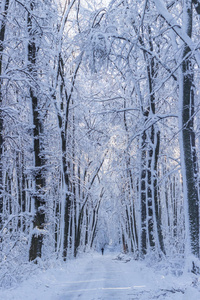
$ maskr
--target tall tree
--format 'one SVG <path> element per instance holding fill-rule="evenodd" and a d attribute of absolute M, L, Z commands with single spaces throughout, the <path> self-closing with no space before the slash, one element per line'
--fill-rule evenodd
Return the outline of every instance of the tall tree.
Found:
<path fill-rule="evenodd" d="M 33 170 L 34 188 L 33 195 L 34 203 L 34 207 L 33 228 L 31 234 L 31 239 L 29 255 L 29 260 L 31 261 L 36 259 L 42 255 L 43 234 L 45 219 L 45 161 L 43 145 L 44 121 L 44 113 L 42 110 L 42 105 L 40 96 L 37 90 L 37 85 L 38 80 L 37 69 L 37 57 L 39 49 L 37 43 L 36 38 L 40 40 L 40 36 L 34 34 L 37 27 L 37 23 L 34 16 L 35 12 L 35 5 L 38 4 L 37 1 L 29 1 L 29 9 L 27 15 L 28 39 L 28 70 L 30 75 L 34 81 L 33 86 L 30 86 L 29 90 L 32 108 L 33 120 L 33 140 L 34 162 Z"/>
<path fill-rule="evenodd" d="M 191 57 L 193 55 L 199 67 L 200 65 L 200 53 L 192 39 L 193 8 L 192 3 L 194 4 L 196 11 L 199 15 L 199 1 L 184 0 L 183 4 L 182 27 L 178 26 L 175 20 L 168 11 L 163 1 L 161 0 L 156 0 L 154 1 L 158 11 L 165 20 L 168 25 L 172 26 L 175 35 L 179 36 L 183 44 L 183 49 L 181 58 L 179 78 L 179 97 L 181 113 L 180 118 L 180 137 L 181 159 L 185 205 L 186 226 L 187 234 L 189 241 L 189 251 L 193 253 L 195 256 L 199 257 L 199 203 L 197 186 L 197 182 L 195 177 L 196 169 L 196 162 L 195 153 L 193 148 L 195 137 L 193 125 L 194 113 L 194 94 L 193 90 L 194 86 L 193 74 L 194 68 Z"/>
<path fill-rule="evenodd" d="M 191 52 L 190 47 L 183 41 L 183 49 L 182 60 L 179 84 L 180 89 L 179 94 L 181 109 L 181 127 L 182 125 L 181 136 L 182 163 L 183 177 L 185 198 L 186 206 L 186 217 L 189 221 L 189 228 L 186 228 L 189 230 L 191 251 L 195 256 L 199 257 L 199 204 L 196 173 L 196 157 L 194 145 L 195 137 L 194 128 L 193 123 L 194 125 L 194 85 L 193 64 L 192 60 L 188 56 Z M 191 38 L 192 34 L 192 21 L 193 23 L 192 1 L 188 0 L 185 0 L 183 10 L 183 29 L 186 34 Z M 188 226 L 186 223 L 186 227 Z"/>
<path fill-rule="evenodd" d="M 4 124 L 3 109 L 2 104 L 3 106 L 3 53 L 5 45 L 4 43 L 6 28 L 7 15 L 9 7 L 9 0 L 6 0 L 1 2 L 1 8 L 0 14 L 1 12 L 0 29 L 0 229 L 2 225 L 3 201 L 3 128 Z"/>

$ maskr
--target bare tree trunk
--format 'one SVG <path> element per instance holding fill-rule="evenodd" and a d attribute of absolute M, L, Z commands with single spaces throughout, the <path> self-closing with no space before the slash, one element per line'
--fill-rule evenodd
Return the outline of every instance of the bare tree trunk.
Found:
<path fill-rule="evenodd" d="M 1 78 L 3 71 L 3 59 L 4 43 L 6 27 L 6 21 L 9 5 L 9 0 L 5 0 L 4 3 L 1 8 L 1 19 L 0 23 L 1 27 L 0 28 L 0 229 L 2 225 L 3 201 L 3 145 L 4 141 L 3 136 L 3 129 L 4 123 L 2 107 L 3 101 L 3 79 Z"/>
<path fill-rule="evenodd" d="M 182 164 L 184 187 L 184 191 L 186 210 L 186 228 L 189 232 L 190 242 L 190 250 L 195 256 L 199 257 L 199 204 L 197 184 L 196 177 L 196 159 L 194 156 L 195 154 L 193 146 L 194 146 L 195 136 L 193 125 L 193 120 L 194 116 L 192 115 L 193 109 L 193 72 L 191 63 L 191 59 L 185 58 L 191 50 L 184 42 L 184 48 L 182 57 L 183 61 L 181 66 L 181 70 L 180 89 L 180 99 L 182 111 L 181 122 L 182 130 L 181 135 L 182 149 L 181 153 L 182 157 Z M 192 34 L 192 0 L 185 0 L 184 5 L 184 21 L 185 31 L 190 38 Z"/>
<path fill-rule="evenodd" d="M 140 194 L 141 208 L 141 252 L 142 256 L 146 254 L 147 252 L 147 209 L 146 205 L 147 201 L 146 188 L 146 178 L 147 174 L 146 167 L 146 132 L 143 132 L 142 136 L 141 149 L 141 172 L 140 177 L 141 175 L 140 182 L 140 190 L 141 196 Z"/>
<path fill-rule="evenodd" d="M 70 180 L 69 175 L 70 177 L 69 164 L 67 158 L 67 139 L 69 128 L 68 129 L 69 119 L 69 107 L 71 98 L 72 97 L 67 95 L 64 79 L 64 65 L 62 59 L 60 55 L 59 64 L 59 71 L 58 75 L 60 76 L 62 80 L 60 86 L 60 94 L 62 98 L 61 103 L 61 111 L 57 111 L 58 124 L 59 126 L 61 142 L 62 160 L 62 171 L 64 182 L 65 199 L 64 200 L 64 226 L 63 249 L 63 257 L 65 261 L 67 257 L 68 243 L 70 223 L 71 199 L 70 198 Z"/>
<path fill-rule="evenodd" d="M 42 140 L 44 131 L 44 120 L 40 110 L 40 100 L 37 95 L 36 88 L 31 86 L 29 90 L 32 105 L 33 123 L 34 128 L 33 131 L 33 137 L 34 159 L 34 168 L 33 177 L 35 186 L 35 190 L 33 195 L 35 208 L 35 212 L 33 220 L 33 229 L 29 253 L 29 260 L 32 261 L 41 256 L 42 252 L 43 237 L 43 233 L 45 218 L 45 197 L 44 193 L 45 183 L 45 160 L 43 150 L 43 144 Z M 27 20 L 29 36 L 28 51 L 29 71 L 32 77 L 37 80 L 37 49 L 34 35 L 33 34 L 33 22 L 32 15 L 29 11 Z M 30 11 L 33 12 L 34 8 L 34 1 L 30 3 Z"/>
<path fill-rule="evenodd" d="M 160 132 L 153 123 L 150 128 L 146 130 L 142 133 L 141 156 L 141 163 L 142 167 L 141 174 L 141 221 L 142 226 L 141 239 L 141 247 L 142 255 L 146 254 L 148 245 L 147 242 L 148 241 L 150 248 L 154 249 L 156 247 L 164 253 L 165 253 L 162 230 L 161 225 L 161 221 L 160 206 L 158 197 L 157 176 L 157 170 L 159 153 L 160 145 Z M 149 92 L 149 106 L 144 110 L 142 108 L 145 121 L 149 120 L 151 123 L 151 118 L 156 112 L 156 101 L 154 87 L 154 81 L 157 75 L 156 72 L 157 66 L 153 57 L 149 57 L 148 53 L 144 52 L 144 56 L 147 66 L 147 76 Z M 149 36 L 149 46 L 151 51 L 153 52 L 153 42 L 151 38 L 151 30 L 148 26 Z M 143 42 L 140 38 L 140 42 L 143 46 Z"/>

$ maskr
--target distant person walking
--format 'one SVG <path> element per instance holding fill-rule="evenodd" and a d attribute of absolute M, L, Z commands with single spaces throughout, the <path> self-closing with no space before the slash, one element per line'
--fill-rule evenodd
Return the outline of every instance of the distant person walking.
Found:
<path fill-rule="evenodd" d="M 104 253 L 104 248 L 102 246 L 101 250 L 103 256 Z"/>

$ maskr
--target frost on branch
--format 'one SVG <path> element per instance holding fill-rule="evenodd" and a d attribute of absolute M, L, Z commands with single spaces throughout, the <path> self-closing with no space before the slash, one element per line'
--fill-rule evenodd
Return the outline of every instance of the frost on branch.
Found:
<path fill-rule="evenodd" d="M 109 49 L 108 44 L 108 37 L 106 33 L 98 31 L 92 31 L 89 37 L 87 44 L 86 56 L 89 61 L 89 67 L 91 71 L 92 72 L 96 73 L 101 70 L 102 67 L 106 67 L 107 65 Z"/>
<path fill-rule="evenodd" d="M 40 228 L 36 226 L 31 232 L 32 237 L 33 236 L 36 236 L 37 237 L 41 235 L 45 235 L 47 233 L 46 230 L 42 229 L 40 229 Z"/>

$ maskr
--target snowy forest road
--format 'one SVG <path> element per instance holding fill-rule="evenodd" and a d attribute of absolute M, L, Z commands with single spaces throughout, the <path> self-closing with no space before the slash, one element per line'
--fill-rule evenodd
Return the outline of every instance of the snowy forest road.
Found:
<path fill-rule="evenodd" d="M 48 262 L 48 269 L 44 268 L 40 270 L 36 269 L 27 276 L 24 275 L 23 282 L 16 284 L 16 286 L 5 290 L 0 290 L 0 299 L 5 300 L 98 300 L 185 300 L 196 300 L 200 299 L 200 286 L 198 283 L 199 279 L 196 277 L 196 284 L 194 287 L 194 278 L 186 272 L 180 276 L 173 275 L 169 269 L 160 266 L 156 269 L 146 265 L 144 262 L 134 260 L 125 255 L 113 253 L 107 253 L 103 256 L 98 253 L 91 253 L 82 255 L 76 259 L 69 260 L 65 263 L 57 261 Z"/>
<path fill-rule="evenodd" d="M 52 297 L 51 300 L 152 300 L 156 299 L 161 300 L 195 300 L 200 299 L 200 293 L 191 287 L 187 288 L 184 281 L 182 282 L 179 278 L 172 276 L 165 277 L 163 274 L 145 266 L 141 261 L 135 261 L 124 255 L 119 255 L 111 253 L 106 255 L 96 254 L 83 258 L 77 261 L 77 266 L 72 270 L 67 269 L 70 273 L 70 277 L 68 273 L 67 280 L 63 279 L 63 287 L 56 298 Z"/>
<path fill-rule="evenodd" d="M 66 290 L 62 296 L 57 299 L 64 300 L 68 299 L 73 300 L 80 299 L 89 300 L 96 299 L 94 300 L 107 299 L 113 299 L 120 300 L 131 299 L 131 292 L 132 288 L 131 286 L 132 280 L 130 275 L 122 265 L 122 260 L 119 264 L 119 260 L 112 258 L 114 257 L 109 255 L 101 256 L 99 255 L 87 265 L 82 274 L 78 273 L 76 280 L 71 282 L 67 283 Z M 136 288 L 143 288 L 140 281 L 139 284 Z M 123 263 L 127 263 L 124 260 Z"/>

